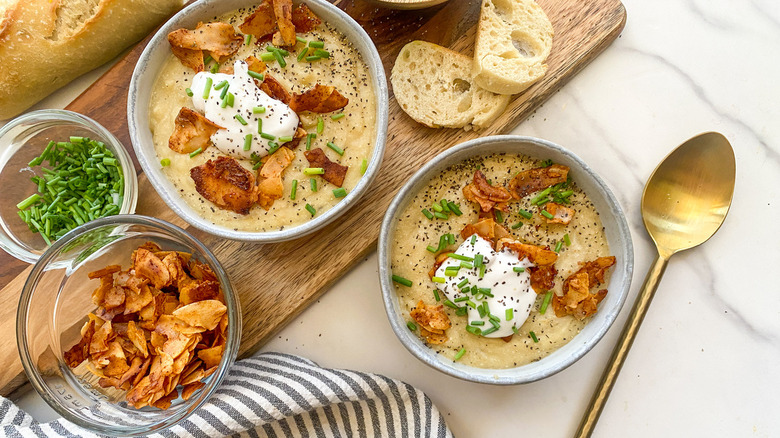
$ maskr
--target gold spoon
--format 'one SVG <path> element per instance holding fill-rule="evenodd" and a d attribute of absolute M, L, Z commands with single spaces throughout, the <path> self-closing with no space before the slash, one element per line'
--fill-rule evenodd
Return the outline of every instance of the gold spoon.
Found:
<path fill-rule="evenodd" d="M 708 132 L 689 139 L 667 156 L 655 170 L 646 184 L 642 197 L 641 208 L 644 225 L 656 245 L 658 253 L 646 277 L 635 304 L 592 399 L 575 436 L 579 438 L 590 437 L 634 340 L 670 257 L 680 251 L 692 248 L 705 242 L 718 230 L 728 213 L 734 190 L 736 166 L 733 149 L 727 139 L 719 133 Z"/>

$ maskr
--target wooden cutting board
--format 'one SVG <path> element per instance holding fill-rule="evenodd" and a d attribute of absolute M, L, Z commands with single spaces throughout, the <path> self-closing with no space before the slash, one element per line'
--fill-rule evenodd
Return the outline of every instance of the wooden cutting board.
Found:
<path fill-rule="evenodd" d="M 554 44 L 548 63 L 549 69 L 544 78 L 512 101 L 503 115 L 487 129 L 479 133 L 448 129 L 430 129 L 416 123 L 401 110 L 391 94 L 387 148 L 381 172 L 364 198 L 338 221 L 319 232 L 292 242 L 264 245 L 235 242 L 214 237 L 188 226 L 163 203 L 144 175 L 139 175 L 139 198 L 137 213 L 166 219 L 190 231 L 212 250 L 226 269 L 240 298 L 243 314 L 243 332 L 240 354 L 246 356 L 254 352 L 319 296 L 366 254 L 374 250 L 383 214 L 395 194 L 410 175 L 437 154 L 454 145 L 476 137 L 508 132 L 599 54 L 618 36 L 625 24 L 626 12 L 620 0 L 537 0 L 552 21 L 555 33 Z M 437 43 L 472 56 L 480 3 L 476 0 L 451 0 L 443 5 L 422 11 L 393 11 L 374 7 L 362 0 L 336 0 L 336 4 L 363 26 L 376 44 L 388 74 L 401 47 L 411 40 L 420 39 Z M 126 121 L 127 90 L 132 70 L 147 41 L 143 41 L 66 108 L 92 117 L 111 131 L 129 148 L 131 144 Z M 0 336 L 0 394 L 5 395 L 25 382 L 14 336 Z M 16 303 L 30 268 L 3 253 L 0 257 L 0 284 L 4 303 Z M 0 333 L 15 333 L 15 306 L 8 305 L 0 308 Z"/>

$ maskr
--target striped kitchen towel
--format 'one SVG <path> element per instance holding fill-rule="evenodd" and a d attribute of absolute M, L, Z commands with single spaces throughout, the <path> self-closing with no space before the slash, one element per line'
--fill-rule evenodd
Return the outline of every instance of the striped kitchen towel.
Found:
<path fill-rule="evenodd" d="M 311 361 L 300 357 L 277 353 L 264 353 L 253 357 L 236 362 L 214 396 L 198 411 L 174 427 L 152 436 L 157 437 L 211 437 L 234 436 L 265 437 L 453 437 L 440 413 L 423 392 L 403 382 L 379 375 L 352 371 L 321 368 Z M 8 400 L 0 397 L 0 426 L 4 437 L 92 437 L 96 436 L 63 419 L 47 423 L 38 423 Z"/>

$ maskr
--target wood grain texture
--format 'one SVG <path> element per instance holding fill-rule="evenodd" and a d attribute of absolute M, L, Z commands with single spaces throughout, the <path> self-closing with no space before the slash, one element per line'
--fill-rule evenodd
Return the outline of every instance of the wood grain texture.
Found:
<path fill-rule="evenodd" d="M 617 37 L 625 24 L 625 10 L 620 0 L 537 0 L 552 21 L 555 32 L 554 45 L 548 61 L 549 70 L 542 79 L 512 101 L 503 115 L 487 129 L 478 133 L 459 130 L 426 128 L 416 123 L 403 112 L 391 96 L 387 147 L 382 171 L 363 199 L 337 222 L 314 234 L 294 241 L 265 245 L 236 242 L 213 237 L 188 226 L 167 207 L 143 175 L 139 175 L 139 199 L 137 213 L 165 219 L 185 228 L 211 248 L 225 268 L 239 296 L 243 312 L 243 332 L 240 355 L 250 355 L 323 293 L 332 284 L 375 247 L 383 214 L 395 194 L 412 173 L 437 154 L 458 143 L 477 137 L 508 132 L 584 67 Z M 376 44 L 388 74 L 401 47 L 416 38 L 431 41 L 471 55 L 479 9 L 479 1 L 454 0 L 424 11 L 400 11 L 381 9 L 361 0 L 335 2 L 365 28 Z M 134 65 L 146 41 L 143 41 L 67 108 L 94 118 L 117 136 L 125 145 L 130 146 L 126 120 L 127 85 Z M 14 339 L 6 337 L 0 340 L 0 394 L 7 394 L 24 382 Z M 28 270 L 3 253 L 0 258 L 0 283 L 5 303 L 16 303 Z M 15 310 L 9 306 L 0 310 L 0 326 L 6 334 L 14 330 Z"/>

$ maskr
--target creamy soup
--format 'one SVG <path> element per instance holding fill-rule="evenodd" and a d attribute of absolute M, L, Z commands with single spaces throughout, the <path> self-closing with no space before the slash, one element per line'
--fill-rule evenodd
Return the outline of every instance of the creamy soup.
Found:
<path fill-rule="evenodd" d="M 174 121 L 181 107 L 194 108 L 193 99 L 186 94 L 186 89 L 191 87 L 195 73 L 171 54 L 163 67 L 155 84 L 150 103 L 150 124 L 158 159 L 171 161 L 163 170 L 190 207 L 203 217 L 215 224 L 241 231 L 275 231 L 299 225 L 312 219 L 313 214 L 304 207 L 308 204 L 313 207 L 317 217 L 340 202 L 333 192 L 337 187 L 317 176 L 304 175 L 303 170 L 311 166 L 302 152 L 306 149 L 305 138 L 294 151 L 295 159 L 283 176 L 284 196 L 276 201 L 268 211 L 256 205 L 245 215 L 222 209 L 202 197 L 196 190 L 189 170 L 223 154 L 213 145 L 194 157 L 172 151 L 168 146 L 168 140 L 174 129 Z M 342 187 L 350 193 L 362 176 L 361 167 L 370 160 L 376 135 L 376 101 L 368 68 L 359 53 L 345 37 L 325 22 L 312 31 L 297 35 L 308 41 L 322 41 L 331 58 L 310 62 L 296 60 L 301 44 L 296 46 L 285 59 L 287 66 L 281 69 L 277 62 L 267 62 L 267 72 L 293 93 L 301 93 L 317 84 L 334 86 L 349 102 L 347 106 L 335 113 L 343 113 L 344 117 L 334 120 L 327 114 L 320 115 L 309 112 L 299 114 L 304 129 L 310 133 L 317 133 L 318 117 L 322 119 L 325 129 L 311 141 L 311 148 L 322 148 L 330 160 L 349 167 Z M 251 55 L 260 57 L 268 43 L 254 44 L 242 44 L 238 52 L 222 62 L 230 65 Z M 252 11 L 242 9 L 213 19 L 238 26 Z M 342 156 L 326 145 L 330 142 L 344 150 Z M 238 160 L 247 169 L 252 169 L 252 161 Z M 290 197 L 293 184 L 297 184 L 295 200 Z M 316 185 L 316 192 L 312 186 L 312 179 Z M 243 138 L 235 140 L 243 143 Z"/>
<path fill-rule="evenodd" d="M 471 159 L 450 167 L 430 180 L 401 213 L 396 224 L 391 260 L 393 273 L 411 281 L 411 287 L 394 284 L 401 308 L 407 321 L 412 321 L 409 313 L 421 299 L 427 305 L 441 304 L 444 300 L 441 292 L 436 292 L 441 301 L 436 301 L 434 290 L 436 286 L 427 273 L 434 265 L 435 257 L 426 247 L 437 247 L 441 235 L 453 233 L 457 241 L 447 248 L 454 250 L 465 241 L 459 236 L 462 229 L 478 220 L 478 207 L 464 198 L 462 188 L 471 182 L 475 172 L 478 168 L 493 185 L 504 186 L 520 171 L 538 167 L 542 162 L 523 156 L 504 154 Z M 530 314 L 508 342 L 500 338 L 488 338 L 467 332 L 468 316 L 458 314 L 450 307 L 444 306 L 452 325 L 446 332 L 447 341 L 430 347 L 446 358 L 453 359 L 461 349 L 466 349 L 457 362 L 481 368 L 511 368 L 539 360 L 571 341 L 590 319 L 579 320 L 572 316 L 557 317 L 551 305 L 540 315 L 544 294 L 539 294 L 532 301 Z M 538 214 L 538 207 L 531 205 L 534 193 L 510 204 L 510 213 L 503 214 L 503 224 L 516 239 L 526 243 L 554 248 L 568 236 L 571 245 L 562 244 L 555 265 L 558 271 L 552 292 L 561 296 L 563 280 L 580 268 L 580 263 L 611 255 L 598 213 L 586 195 L 573 181 L 570 188 L 574 192 L 569 198 L 576 213 L 569 225 L 549 224 Z M 450 214 L 447 220 L 426 218 L 420 211 L 445 198 L 460 206 L 461 216 Z M 533 213 L 532 219 L 527 219 L 519 214 L 520 208 Z M 608 288 L 608 283 L 598 288 Z"/>

